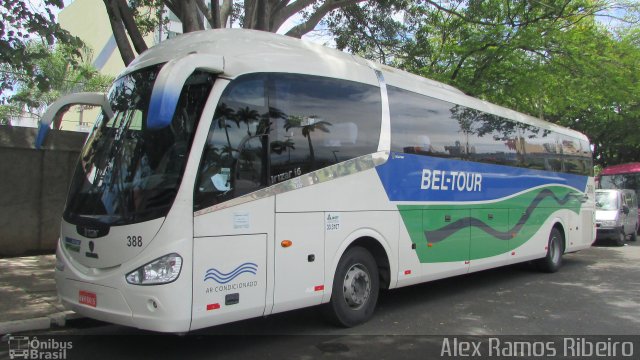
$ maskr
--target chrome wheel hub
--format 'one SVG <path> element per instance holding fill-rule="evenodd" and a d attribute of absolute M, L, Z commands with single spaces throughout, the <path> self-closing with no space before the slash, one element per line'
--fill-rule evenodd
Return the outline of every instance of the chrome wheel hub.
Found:
<path fill-rule="evenodd" d="M 346 273 L 343 284 L 343 291 L 345 300 L 349 307 L 356 310 L 365 305 L 371 293 L 371 281 L 370 276 L 366 268 L 361 264 L 354 264 Z"/>

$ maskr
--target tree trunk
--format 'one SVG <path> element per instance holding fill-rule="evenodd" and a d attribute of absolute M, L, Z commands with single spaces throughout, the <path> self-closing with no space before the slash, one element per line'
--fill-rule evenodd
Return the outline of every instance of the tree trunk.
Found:
<path fill-rule="evenodd" d="M 230 17 L 232 10 L 233 1 L 231 0 L 223 0 L 222 6 L 220 10 L 220 19 L 221 27 L 226 27 Z"/>
<path fill-rule="evenodd" d="M 125 28 L 123 24 L 122 18 L 119 7 L 116 2 L 118 0 L 103 0 L 105 5 L 113 33 L 114 36 L 123 61 L 126 67 L 135 59 L 135 54 L 129 42 Z"/>
<path fill-rule="evenodd" d="M 292 28 L 286 35 L 299 38 L 314 29 L 317 24 L 330 12 L 336 9 L 365 1 L 366 0 L 325 0 L 320 4 L 313 7 L 315 0 L 244 0 L 244 15 L 243 28 L 275 32 L 289 19 L 305 9 L 309 11 L 304 21 Z M 226 27 L 233 12 L 233 0 L 215 0 L 211 10 L 206 9 L 202 0 L 163 0 L 162 4 L 170 9 L 181 21 L 183 33 L 187 33 L 204 29 L 204 18 L 213 28 Z M 127 0 L 102 0 L 105 4 L 115 39 L 123 61 L 127 65 L 133 61 L 136 55 L 131 46 L 130 40 L 138 54 L 146 50 L 147 46 L 136 24 L 131 9 L 128 5 Z"/>
<path fill-rule="evenodd" d="M 211 24 L 212 28 L 216 29 L 221 28 L 222 24 L 221 23 L 221 18 L 219 1 L 217 0 L 212 0 L 211 5 L 211 19 L 212 23 Z"/>
<path fill-rule="evenodd" d="M 183 0 L 180 4 L 182 16 L 180 19 L 182 23 L 183 33 L 193 32 L 194 31 L 202 30 L 205 28 L 201 24 L 201 20 L 199 20 L 199 12 L 195 0 Z"/>
<path fill-rule="evenodd" d="M 140 54 L 148 48 L 146 43 L 136 24 L 134 19 L 133 14 L 126 1 L 127 0 L 116 0 L 117 2 L 123 23 L 137 53 Z"/>

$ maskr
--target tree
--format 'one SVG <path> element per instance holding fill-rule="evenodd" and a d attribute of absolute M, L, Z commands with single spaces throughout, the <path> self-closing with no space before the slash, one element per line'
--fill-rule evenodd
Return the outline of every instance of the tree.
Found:
<path fill-rule="evenodd" d="M 183 33 L 206 29 L 205 22 L 208 27 L 213 29 L 226 27 L 237 20 L 242 28 L 274 32 L 278 31 L 285 22 L 295 16 L 301 16 L 302 21 L 287 32 L 286 35 L 299 38 L 313 30 L 327 14 L 339 8 L 366 1 L 361 0 L 245 0 L 241 3 L 236 3 L 232 0 L 213 1 L 210 8 L 206 5 L 205 0 L 142 0 L 132 1 L 130 5 L 126 0 L 103 0 L 120 53 L 126 66 L 139 54 L 148 48 L 143 39 L 144 33 L 153 27 L 154 21 L 147 18 L 142 30 L 140 26 L 139 9 L 144 7 L 161 8 L 165 6 L 181 20 Z M 160 15 L 157 21 L 162 21 Z M 129 43 L 130 38 L 133 48 Z"/>
<path fill-rule="evenodd" d="M 329 31 L 337 37 L 337 47 L 455 86 L 468 94 L 578 130 L 588 135 L 595 146 L 595 160 L 603 165 L 640 159 L 640 135 L 636 130 L 639 124 L 638 101 L 640 94 L 638 69 L 640 52 L 640 38 L 637 23 L 639 5 L 601 0 L 504 1 L 500 0 L 458 0 L 446 2 L 421 1 L 404 4 L 391 0 L 377 5 L 380 9 L 374 12 L 361 4 L 341 9 L 329 19 Z M 624 6 L 624 18 L 618 20 L 624 31 L 606 27 L 599 19 L 619 12 L 617 6 Z M 390 19 L 380 19 L 374 15 L 386 11 L 396 13 Z M 370 34 L 360 41 L 358 36 L 363 32 Z"/>
<path fill-rule="evenodd" d="M 312 144 L 311 133 L 317 130 L 327 133 L 330 133 L 329 127 L 333 125 L 329 122 L 322 120 L 318 120 L 319 118 L 314 115 L 306 117 L 294 115 L 289 115 L 286 119 L 284 127 L 286 131 L 296 128 L 300 128 L 303 137 L 307 138 L 308 142 L 310 158 L 310 163 L 311 169 L 315 169 L 315 152 Z"/>
<path fill-rule="evenodd" d="M 63 8 L 63 0 L 42 0 L 42 9 L 34 8 L 28 0 L 0 0 L 0 14 L 4 20 L 0 24 L 0 91 L 4 95 L 0 95 L 0 103 L 4 103 L 6 99 L 6 91 L 13 91 L 15 75 L 31 78 L 42 92 L 46 92 L 51 85 L 51 79 L 45 74 L 38 71 L 38 61 L 47 58 L 49 54 L 48 46 L 53 46 L 56 42 L 78 48 L 81 46 L 81 41 L 62 28 L 56 22 L 52 11 L 52 7 Z M 29 48 L 29 44 L 35 40 L 45 45 L 37 49 Z"/>
<path fill-rule="evenodd" d="M 228 154 L 231 155 L 233 150 L 228 132 L 228 128 L 232 126 L 228 123 L 230 122 L 235 123 L 239 127 L 241 122 L 236 118 L 235 110 L 227 106 L 226 103 L 222 103 L 217 106 L 213 121 L 217 124 L 218 128 L 224 129 L 226 137 Z"/>
<path fill-rule="evenodd" d="M 18 110 L 20 112 L 25 111 L 36 117 L 40 117 L 48 105 L 63 95 L 76 92 L 87 91 L 94 91 L 105 92 L 114 78 L 102 75 L 89 63 L 90 52 L 85 49 L 81 58 L 77 57 L 78 50 L 74 47 L 63 45 L 57 45 L 53 51 L 39 41 L 34 41 L 27 44 L 25 48 L 25 54 L 35 53 L 47 55 L 32 62 L 33 69 L 42 77 L 48 79 L 48 88 L 43 91 L 38 80 L 30 77 L 26 74 L 15 72 L 11 74 L 9 78 L 15 89 L 15 93 L 7 98 L 9 103 L 4 110 L 13 109 L 13 115 Z M 59 122 L 53 128 L 60 128 Z"/>
<path fill-rule="evenodd" d="M 6 104 L 8 105 L 0 105 L 0 126 L 11 126 L 11 119 L 15 117 L 20 115 L 20 110 L 17 106 L 10 104 Z"/>

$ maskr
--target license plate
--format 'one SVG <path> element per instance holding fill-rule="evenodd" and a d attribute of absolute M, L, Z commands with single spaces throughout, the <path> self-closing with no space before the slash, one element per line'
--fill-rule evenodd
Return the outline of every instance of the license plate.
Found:
<path fill-rule="evenodd" d="M 80 290 L 79 293 L 79 302 L 80 304 L 84 304 L 92 307 L 96 307 L 97 305 L 97 298 L 96 294 L 91 292 Z"/>

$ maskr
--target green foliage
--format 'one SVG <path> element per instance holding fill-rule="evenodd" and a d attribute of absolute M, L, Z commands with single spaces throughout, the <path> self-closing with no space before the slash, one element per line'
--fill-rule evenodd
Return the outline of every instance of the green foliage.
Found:
<path fill-rule="evenodd" d="M 46 55 L 33 61 L 33 69 L 39 74 L 48 79 L 48 87 L 44 91 L 38 79 L 31 78 L 23 73 L 12 73 L 11 80 L 15 87 L 15 93 L 8 97 L 9 104 L 16 108 L 25 110 L 37 116 L 41 115 L 47 105 L 58 99 L 60 96 L 75 92 L 88 91 L 94 91 L 105 92 L 114 78 L 100 74 L 89 63 L 90 53 L 85 50 L 82 57 L 77 56 L 78 50 L 70 46 L 58 45 L 53 52 L 39 42 L 32 42 L 27 44 L 26 49 L 27 54 L 32 52 Z"/>
<path fill-rule="evenodd" d="M 36 49 L 30 48 L 29 44 L 34 41 L 51 46 L 56 42 L 69 45 L 76 48 L 80 47 L 81 41 L 63 29 L 55 22 L 55 18 L 51 10 L 52 7 L 63 8 L 63 0 L 41 0 L 42 8 L 38 9 L 34 8 L 31 2 L 26 0 L 0 0 L 0 14 L 3 20 L 0 24 L 0 93 L 13 90 L 15 84 L 14 79 L 16 74 L 33 79 L 40 91 L 45 92 L 50 88 L 52 80 L 38 70 L 36 65 L 38 61 L 46 58 L 49 52 L 46 46 Z M 6 100 L 6 96 L 0 96 L 0 104 Z"/>
<path fill-rule="evenodd" d="M 143 36 L 153 32 L 161 27 L 165 30 L 168 23 L 169 23 L 169 19 L 167 15 L 164 11 L 164 5 L 163 0 L 132 0 L 128 2 L 138 28 L 143 35 Z"/>
<path fill-rule="evenodd" d="M 9 104 L 7 105 L 0 105 L 0 126 L 11 126 L 11 118 L 12 118 L 19 115 L 21 110 L 14 105 Z"/>
<path fill-rule="evenodd" d="M 637 24 L 628 20 L 638 19 L 638 4 L 600 0 L 556 0 L 540 1 L 518 0 L 455 0 L 446 2 L 428 1 L 387 0 L 376 5 L 378 10 L 368 7 L 342 9 L 327 22 L 329 29 L 336 37 L 338 47 L 455 86 L 468 94 L 581 131 L 589 136 L 595 147 L 595 160 L 603 165 L 640 160 L 640 105 L 640 76 L 637 70 L 640 64 L 640 30 Z M 606 28 L 601 19 L 617 14 L 619 26 Z M 393 56 L 380 56 L 381 49 L 392 49 Z M 394 13 L 395 23 L 390 25 L 390 12 Z M 385 8 L 387 19 L 378 16 Z M 363 31 L 372 35 L 360 38 Z"/>
<path fill-rule="evenodd" d="M 337 49 L 347 50 L 360 56 L 386 64 L 391 64 L 398 55 L 402 53 L 402 47 L 409 40 L 406 26 L 400 20 L 388 15 L 392 13 L 397 13 L 409 4 L 405 1 L 395 1 L 384 0 L 380 1 L 353 4 L 331 14 L 325 22 L 333 35 Z"/>

